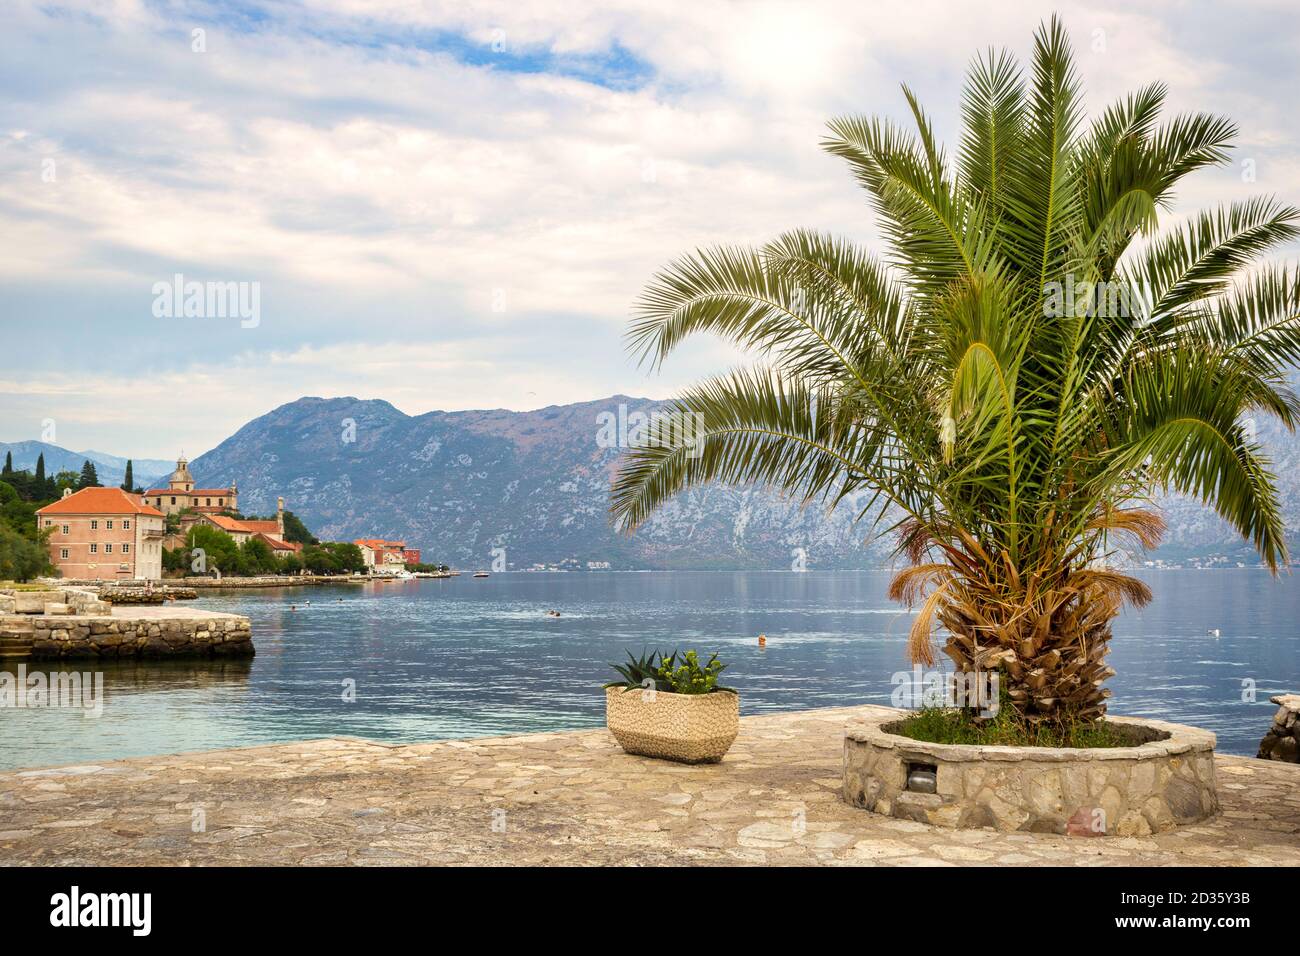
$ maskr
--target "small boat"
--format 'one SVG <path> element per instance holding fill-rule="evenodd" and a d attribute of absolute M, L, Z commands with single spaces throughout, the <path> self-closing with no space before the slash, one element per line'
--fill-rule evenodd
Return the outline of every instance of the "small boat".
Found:
<path fill-rule="evenodd" d="M 490 576 L 489 572 L 483 571 L 478 571 L 473 574 L 473 578 L 486 578 Z"/>

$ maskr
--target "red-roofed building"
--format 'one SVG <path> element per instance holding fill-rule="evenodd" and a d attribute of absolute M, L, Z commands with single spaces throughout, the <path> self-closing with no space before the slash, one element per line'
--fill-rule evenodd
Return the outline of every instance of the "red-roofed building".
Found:
<path fill-rule="evenodd" d="M 173 514 L 188 509 L 200 512 L 214 513 L 238 510 L 237 488 L 233 480 L 228 489 L 205 488 L 195 488 L 193 477 L 188 467 L 188 460 L 183 456 L 177 460 L 177 467 L 170 477 L 167 488 L 155 488 L 147 490 L 144 495 L 146 504 L 153 506 L 167 514 Z"/>
<path fill-rule="evenodd" d="M 290 542 L 273 537 L 259 531 L 254 537 L 266 544 L 277 557 L 283 557 L 290 554 L 297 554 L 301 552 L 303 546 L 297 542 Z"/>
<path fill-rule="evenodd" d="M 93 487 L 74 492 L 66 490 L 62 499 L 36 511 L 38 528 L 51 531 L 48 542 L 52 564 L 63 577 L 71 579 L 159 579 L 162 575 L 162 551 L 166 519 L 162 511 L 145 504 L 141 497 L 118 488 Z"/>
<path fill-rule="evenodd" d="M 354 541 L 360 550 L 367 566 L 377 572 L 394 571 L 403 570 L 406 564 L 405 555 L 406 551 L 404 542 L 379 539 L 358 539 Z"/>
<path fill-rule="evenodd" d="M 277 555 L 300 552 L 302 545 L 284 540 L 284 500 L 281 496 L 277 501 L 277 514 L 275 520 L 259 520 L 237 519 L 228 515 L 199 511 L 195 511 L 182 516 L 180 539 L 184 539 L 190 528 L 198 524 L 208 524 L 230 535 L 237 544 L 242 544 L 252 538 L 258 538 L 265 541 Z"/>

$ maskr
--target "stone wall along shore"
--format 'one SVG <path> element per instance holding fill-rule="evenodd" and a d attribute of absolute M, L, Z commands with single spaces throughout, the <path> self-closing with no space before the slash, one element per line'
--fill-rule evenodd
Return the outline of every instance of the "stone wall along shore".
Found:
<path fill-rule="evenodd" d="M 254 656 L 250 619 L 238 615 L 185 608 L 143 608 L 132 611 L 113 608 L 95 588 L 70 586 L 41 590 L 0 590 L 0 660 L 155 658 L 237 658 Z"/>
<path fill-rule="evenodd" d="M 25 632 L 31 647 L 28 660 L 74 659 L 251 657 L 255 654 L 249 619 L 235 615 L 223 614 L 197 615 L 180 617 L 0 617 L 0 626 L 6 633 Z"/>

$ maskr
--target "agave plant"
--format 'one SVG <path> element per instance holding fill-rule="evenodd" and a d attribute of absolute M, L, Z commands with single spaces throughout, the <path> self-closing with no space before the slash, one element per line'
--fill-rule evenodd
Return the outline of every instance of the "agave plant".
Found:
<path fill-rule="evenodd" d="M 667 691 L 671 689 L 659 679 L 658 672 L 659 666 L 656 659 L 662 657 L 661 653 L 654 650 L 647 652 L 643 650 L 639 658 L 632 655 L 631 651 L 626 651 L 629 661 L 625 664 L 609 664 L 613 669 L 621 675 L 622 679 L 604 684 L 602 688 L 622 687 L 629 691 L 639 689 L 654 689 Z"/>
<path fill-rule="evenodd" d="M 1147 585 L 1114 569 L 1116 550 L 1154 547 L 1165 526 L 1151 503 L 1157 491 L 1177 490 L 1205 501 L 1253 543 L 1273 571 L 1286 562 L 1285 532 L 1269 464 L 1246 418 L 1269 415 L 1293 428 L 1300 403 L 1283 374 L 1300 356 L 1300 274 L 1258 261 L 1268 249 L 1297 236 L 1297 210 L 1265 197 L 1233 203 L 1161 231 L 1158 224 L 1183 176 L 1225 162 L 1235 128 L 1226 118 L 1197 114 L 1160 120 L 1165 87 L 1149 85 L 1085 124 L 1067 36 L 1057 20 L 1039 27 L 1028 75 L 1004 52 L 975 58 L 964 89 L 959 149 L 950 160 L 913 93 L 903 90 L 916 130 L 857 116 L 834 119 L 822 146 L 845 160 L 869 197 L 888 247 L 883 259 L 827 234 L 794 230 L 759 248 L 712 248 L 675 261 L 649 283 L 629 331 L 629 345 L 654 367 L 691 333 L 713 332 L 757 355 L 754 365 L 699 383 L 676 399 L 672 411 L 698 422 L 699 430 L 675 439 L 657 435 L 625 457 L 613 486 L 611 511 L 617 526 L 631 532 L 677 491 L 706 482 L 768 485 L 805 502 L 854 502 L 876 532 L 895 531 L 904 566 L 891 583 L 892 597 L 919 606 L 908 642 L 913 662 L 933 663 L 936 622 L 947 634 L 943 649 L 959 670 L 1000 669 L 1011 703 L 1029 723 L 1094 721 L 1104 713 L 1111 622 L 1125 601 L 1140 606 L 1152 597 Z"/>

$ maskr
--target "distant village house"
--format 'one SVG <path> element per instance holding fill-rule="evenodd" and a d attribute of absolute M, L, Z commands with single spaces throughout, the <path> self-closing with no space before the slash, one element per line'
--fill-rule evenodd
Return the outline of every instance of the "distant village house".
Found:
<path fill-rule="evenodd" d="M 389 541 L 382 539 L 358 539 L 353 542 L 360 549 L 367 568 L 380 572 L 402 570 L 408 564 L 419 564 L 420 550 L 406 548 L 405 543 L 400 541 Z"/>

